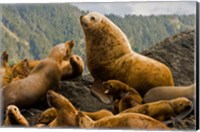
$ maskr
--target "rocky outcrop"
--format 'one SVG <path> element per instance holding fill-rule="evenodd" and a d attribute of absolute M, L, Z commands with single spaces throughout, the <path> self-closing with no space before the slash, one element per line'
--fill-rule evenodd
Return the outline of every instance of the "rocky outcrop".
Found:
<path fill-rule="evenodd" d="M 142 52 L 142 54 L 148 56 L 157 60 L 167 65 L 172 71 L 172 72 L 174 79 L 175 85 L 188 85 L 194 83 L 194 61 L 195 55 L 194 46 L 195 34 L 194 30 L 189 30 L 191 31 L 186 31 L 175 35 L 171 37 L 167 38 L 163 41 L 157 44 L 151 48 L 147 50 Z"/>

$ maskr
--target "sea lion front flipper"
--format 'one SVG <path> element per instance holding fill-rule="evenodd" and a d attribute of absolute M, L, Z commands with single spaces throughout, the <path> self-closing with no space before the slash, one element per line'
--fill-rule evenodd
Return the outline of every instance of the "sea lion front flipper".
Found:
<path fill-rule="evenodd" d="M 112 102 L 112 98 L 109 96 L 105 94 L 105 91 L 106 89 L 102 87 L 101 82 L 95 81 L 94 82 L 91 89 L 91 93 L 93 94 L 98 98 L 104 103 L 106 104 L 110 104 Z"/>

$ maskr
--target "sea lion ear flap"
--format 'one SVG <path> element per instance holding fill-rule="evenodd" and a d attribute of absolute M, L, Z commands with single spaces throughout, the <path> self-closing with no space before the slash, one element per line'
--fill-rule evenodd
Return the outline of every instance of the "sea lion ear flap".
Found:
<path fill-rule="evenodd" d="M 23 62 L 24 67 L 29 68 L 29 64 L 28 59 L 25 59 L 23 60 L 24 64 Z"/>
<path fill-rule="evenodd" d="M 2 61 L 4 61 L 8 62 L 8 55 L 6 51 L 4 51 L 1 56 Z"/>
<path fill-rule="evenodd" d="M 74 47 L 74 41 L 72 40 L 70 41 L 68 41 L 64 44 L 68 44 L 71 49 Z"/>

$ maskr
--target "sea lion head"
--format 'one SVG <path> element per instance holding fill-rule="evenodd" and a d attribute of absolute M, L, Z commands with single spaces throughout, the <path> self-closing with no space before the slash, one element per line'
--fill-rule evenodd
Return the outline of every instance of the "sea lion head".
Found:
<path fill-rule="evenodd" d="M 83 29 L 87 31 L 92 31 L 90 30 L 94 31 L 98 29 L 101 24 L 98 24 L 103 22 L 103 18 L 105 18 L 102 14 L 95 12 L 91 12 L 86 15 L 80 17 L 80 22 Z"/>
<path fill-rule="evenodd" d="M 188 99 L 184 97 L 178 97 L 180 98 L 173 99 L 171 102 L 172 105 L 176 113 L 179 113 L 186 109 L 187 109 L 191 108 L 192 102 Z"/>
<path fill-rule="evenodd" d="M 105 94 L 111 94 L 124 93 L 129 91 L 130 89 L 130 87 L 126 84 L 118 80 L 110 80 L 103 82 L 103 87 L 106 89 Z"/>
<path fill-rule="evenodd" d="M 92 126 L 94 123 L 94 121 L 88 116 L 84 113 L 80 111 L 79 111 L 77 115 L 77 123 L 80 128 L 92 128 Z"/>
<path fill-rule="evenodd" d="M 49 52 L 49 57 L 58 58 L 62 59 L 61 60 L 65 59 L 66 61 L 72 54 L 72 49 L 74 46 L 74 42 L 72 39 L 71 41 L 67 41 L 64 43 L 59 44 L 53 47 L 50 53 Z"/>
<path fill-rule="evenodd" d="M 75 108 L 68 99 L 63 96 L 62 95 L 55 92 L 51 90 L 49 90 L 47 94 L 47 98 L 48 104 L 56 109 L 64 109 L 68 111 L 68 112 L 72 112 L 76 113 L 76 109 Z"/>
<path fill-rule="evenodd" d="M 70 58 L 70 63 L 72 66 L 76 64 L 78 63 L 76 62 L 80 63 L 81 67 L 82 65 L 84 70 L 84 62 L 82 58 L 80 56 L 76 55 L 72 55 Z"/>
<path fill-rule="evenodd" d="M 11 124 L 15 125 L 19 124 L 18 121 L 18 117 L 20 114 L 20 112 L 17 106 L 13 105 L 9 105 L 6 110 L 6 115 L 8 118 Z"/>

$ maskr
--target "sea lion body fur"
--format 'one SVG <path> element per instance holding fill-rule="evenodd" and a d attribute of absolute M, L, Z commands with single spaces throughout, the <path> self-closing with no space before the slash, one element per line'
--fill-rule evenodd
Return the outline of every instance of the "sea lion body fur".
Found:
<path fill-rule="evenodd" d="M 150 117 L 140 114 L 136 113 L 132 113 L 120 114 L 103 118 L 99 120 L 95 121 L 94 121 L 85 114 L 83 112 L 79 112 L 77 116 L 78 123 L 80 128 L 107 128 L 124 129 L 129 129 L 131 128 L 135 130 L 139 129 L 152 130 L 168 130 L 169 128 L 164 124 Z"/>
<path fill-rule="evenodd" d="M 169 100 L 174 99 L 180 97 L 185 97 L 191 100 L 192 101 L 194 101 L 195 97 L 195 84 L 191 84 L 193 85 L 185 86 L 161 86 L 150 89 L 145 95 L 143 99 L 145 103 L 152 102 L 162 100 Z"/>

